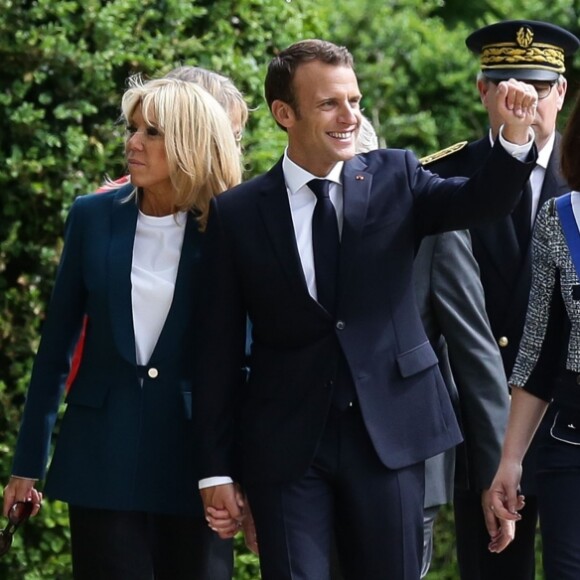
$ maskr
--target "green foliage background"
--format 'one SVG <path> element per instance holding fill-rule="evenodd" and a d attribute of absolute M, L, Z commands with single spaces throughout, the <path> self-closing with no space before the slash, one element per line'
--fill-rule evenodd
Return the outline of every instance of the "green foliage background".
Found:
<path fill-rule="evenodd" d="M 486 130 L 486 118 L 475 92 L 476 59 L 465 50 L 464 39 L 473 28 L 503 18 L 531 18 L 553 21 L 578 34 L 580 27 L 580 4 L 570 0 L 471 0 L 234 0 L 59 0 L 0 0 L 0 478 L 6 483 L 10 472 L 11 457 L 28 379 L 60 250 L 63 220 L 74 197 L 94 190 L 106 175 L 117 176 L 124 172 L 120 128 L 116 123 L 125 80 L 134 71 L 157 77 L 179 64 L 194 64 L 217 70 L 231 77 L 246 95 L 253 112 L 245 140 L 247 176 L 266 170 L 281 153 L 286 139 L 274 126 L 262 98 L 262 83 L 267 62 L 276 51 L 301 38 L 322 37 L 347 45 L 354 53 L 367 115 L 371 118 L 384 142 L 393 147 L 409 147 L 421 155 L 460 140 L 478 137 Z M 0 561 L 0 579 L 71 579 L 66 507 L 57 502 L 46 502 L 41 515 L 18 532 L 13 550 Z M 450 510 L 445 510 L 438 524 L 436 552 L 430 579 L 435 580 L 457 579 Z M 236 579 L 249 580 L 259 578 L 256 561 L 238 541 Z M 576 61 L 569 70 L 569 95 L 576 93 L 579 69 Z"/>

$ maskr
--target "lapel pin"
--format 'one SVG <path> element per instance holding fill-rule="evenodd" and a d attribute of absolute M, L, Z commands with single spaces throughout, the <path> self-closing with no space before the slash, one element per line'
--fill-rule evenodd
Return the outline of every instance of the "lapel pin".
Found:
<path fill-rule="evenodd" d="M 355 179 L 359 181 L 362 181 L 366 178 L 362 175 L 357 175 L 356 174 Z"/>

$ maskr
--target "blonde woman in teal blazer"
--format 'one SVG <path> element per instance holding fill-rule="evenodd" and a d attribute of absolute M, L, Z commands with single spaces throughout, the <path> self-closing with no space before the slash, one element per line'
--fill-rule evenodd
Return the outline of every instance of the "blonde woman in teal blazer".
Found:
<path fill-rule="evenodd" d="M 70 392 L 44 489 L 46 496 L 69 503 L 74 578 L 85 580 L 203 579 L 231 577 L 231 545 L 218 539 L 206 526 L 197 490 L 196 449 L 191 402 L 196 383 L 191 361 L 197 338 L 193 316 L 199 273 L 200 242 L 211 197 L 241 181 L 239 154 L 226 111 L 206 92 L 193 84 L 171 78 L 145 82 L 134 78 L 123 97 L 122 108 L 127 127 L 125 150 L 131 183 L 101 194 L 83 196 L 75 201 L 68 217 L 63 252 L 32 375 L 18 441 L 11 478 L 4 495 L 5 513 L 15 501 L 41 501 L 35 482 L 44 479 L 53 430 L 73 350 L 86 315 L 88 319 L 82 360 Z"/>

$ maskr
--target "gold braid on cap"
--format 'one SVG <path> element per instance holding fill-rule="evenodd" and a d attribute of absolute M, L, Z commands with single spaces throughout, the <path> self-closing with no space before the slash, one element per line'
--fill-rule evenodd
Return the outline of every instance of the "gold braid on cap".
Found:
<path fill-rule="evenodd" d="M 526 68 L 533 68 L 554 71 L 560 73 L 565 72 L 564 50 L 554 45 L 543 43 L 534 43 L 534 32 L 529 26 L 521 26 L 516 33 L 515 42 L 507 42 L 484 46 L 482 50 L 480 58 L 482 70 L 488 69 L 509 67 Z"/>
<path fill-rule="evenodd" d="M 520 68 L 536 68 L 550 70 L 561 73 L 565 72 L 564 56 L 564 51 L 558 47 L 546 44 L 537 44 L 528 48 L 523 48 L 517 47 L 510 43 L 504 43 L 500 45 L 492 45 L 484 47 L 481 54 L 481 66 L 482 70 L 488 69 L 509 67 L 514 66 Z"/>

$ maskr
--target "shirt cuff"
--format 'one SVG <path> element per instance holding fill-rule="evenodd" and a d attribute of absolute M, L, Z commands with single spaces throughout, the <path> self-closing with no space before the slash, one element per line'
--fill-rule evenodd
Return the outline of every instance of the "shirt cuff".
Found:
<path fill-rule="evenodd" d="M 30 477 L 20 476 L 12 474 L 11 473 L 10 477 L 16 479 L 28 480 L 37 482 L 38 480 L 39 482 L 38 478 L 34 478 Z"/>
<path fill-rule="evenodd" d="M 528 142 L 522 145 L 517 145 L 506 140 L 503 136 L 504 125 L 501 125 L 499 132 L 499 139 L 501 144 L 506 151 L 508 153 L 520 161 L 524 161 L 531 149 L 535 138 L 535 134 L 532 128 L 528 126 Z"/>
<path fill-rule="evenodd" d="M 201 489 L 222 485 L 230 484 L 233 483 L 233 479 L 227 476 L 217 476 L 213 477 L 205 478 L 198 481 L 198 488 Z"/>

